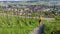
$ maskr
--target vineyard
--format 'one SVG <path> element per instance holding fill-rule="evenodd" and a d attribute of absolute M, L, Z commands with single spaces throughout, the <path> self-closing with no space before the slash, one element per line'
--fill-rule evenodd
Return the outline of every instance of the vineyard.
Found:
<path fill-rule="evenodd" d="M 5 15 L 4 17 L 4 15 L 0 15 L 0 34 L 29 34 L 31 30 L 32 31 L 35 27 L 38 27 L 39 26 L 38 21 L 38 19 L 36 18 L 23 18 L 19 16 L 9 16 Z M 60 31 L 60 21 L 58 20 L 60 20 L 57 16 L 55 19 L 56 20 L 50 21 L 43 20 L 44 25 L 45 23 L 44 33 L 42 34 L 50 34 L 55 31 Z M 58 34 L 59 34 L 59 33 L 58 32 Z"/>
<path fill-rule="evenodd" d="M 37 18 L 27 18 L 29 16 L 29 17 L 38 17 L 39 15 L 41 15 L 46 18 L 47 17 L 47 18 L 52 18 L 53 17 L 55 20 L 51 20 L 51 21 L 44 20 L 44 19 L 42 21 L 45 25 L 44 31 L 43 34 L 59 34 L 60 33 L 60 13 L 59 12 L 57 12 L 57 10 L 54 10 L 49 12 L 49 11 L 39 11 L 38 13 L 36 13 L 37 11 L 34 11 L 32 10 L 32 11 L 29 11 L 29 12 L 27 11 L 27 12 L 25 12 L 24 10 L 22 11 L 20 9 L 16 11 L 15 10 L 0 9 L 0 34 L 29 34 L 31 31 L 34 30 L 34 28 L 35 28 L 39 26 L 38 19 Z M 26 15 L 26 14 L 31 14 L 31 15 Z M 23 17 L 20 16 L 23 16 Z M 27 16 L 25 17 L 25 16 Z M 50 20 L 48 19 L 48 20 Z M 28 12 L 28 13 L 27 13 Z M 35 12 L 35 13 L 34 13 Z M 22 14 L 21 13 L 22 13 Z M 25 13 L 26 13 L 26 14 Z M 20 15 L 21 14 L 21 15 Z M 24 17 L 24 18 L 23 18 Z"/>

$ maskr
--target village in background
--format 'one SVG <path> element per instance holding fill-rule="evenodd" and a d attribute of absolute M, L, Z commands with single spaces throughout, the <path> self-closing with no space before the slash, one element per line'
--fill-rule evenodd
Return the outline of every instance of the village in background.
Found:
<path fill-rule="evenodd" d="M 38 1 L 24 1 L 26 2 L 22 1 L 0 1 L 0 13 L 4 12 L 1 10 L 4 9 L 2 10 L 7 10 L 11 12 L 18 12 L 20 14 L 18 15 L 29 16 L 33 17 L 36 16 L 40 16 L 38 15 L 42 14 L 42 16 L 47 17 L 53 17 L 54 16 L 53 12 L 55 11 L 56 14 L 59 14 L 60 12 L 60 3 L 59 5 L 60 2 L 56 2 L 55 0 L 55 2 L 51 1 L 50 2 Z M 15 14 L 11 13 L 9 14 L 13 14 L 13 15 Z M 7 11 L 3 11 L 5 12 Z"/>

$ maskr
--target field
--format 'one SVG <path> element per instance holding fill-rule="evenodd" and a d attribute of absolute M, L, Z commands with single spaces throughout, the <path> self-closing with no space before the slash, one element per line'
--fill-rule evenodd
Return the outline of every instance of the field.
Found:
<path fill-rule="evenodd" d="M 2 16 L 2 15 L 0 15 L 0 34 L 28 34 L 30 31 L 39 24 L 37 23 L 36 19 L 33 19 L 33 20 L 32 19 L 27 19 L 27 18 L 25 19 L 25 18 L 22 18 L 20 17 L 19 19 L 18 17 L 15 16 Z M 34 21 L 36 21 L 35 23 Z M 31 21 L 32 20 L 32 21 Z"/>
<path fill-rule="evenodd" d="M 4 15 L 0 15 L 0 34 L 29 34 L 34 28 L 38 27 L 39 23 L 38 25 L 38 19 L 34 18 L 23 18 L 19 16 L 20 17 L 16 16 L 9 16 L 5 15 L 4 17 Z M 45 23 L 44 33 L 42 34 L 51 34 L 51 32 L 59 30 L 60 32 L 60 26 L 59 28 L 60 24 L 59 22 L 60 22 L 57 18 L 56 20 L 50 21 L 43 20 L 44 25 Z"/>
<path fill-rule="evenodd" d="M 60 9 L 60 6 L 58 6 L 58 4 L 55 6 L 55 3 L 54 2 L 52 3 L 50 2 L 48 3 L 48 2 L 42 2 L 42 1 L 38 1 L 38 2 L 32 2 L 30 3 L 30 2 L 19 2 L 19 1 L 18 2 L 7 2 L 7 3 L 6 2 L 0 2 L 1 4 L 0 4 L 0 34 L 30 34 L 30 32 L 32 32 L 37 27 L 39 26 L 38 19 L 37 18 L 40 14 L 42 17 L 44 17 L 44 18 L 54 18 L 55 20 L 51 20 L 49 21 L 49 19 L 46 20 L 44 19 L 42 20 L 42 23 L 44 23 L 45 24 L 44 30 L 43 30 L 43 34 L 60 34 L 60 10 L 59 9 Z M 29 18 L 29 17 L 36 17 L 36 18 Z M 50 6 L 50 3 L 52 4 L 54 4 L 54 5 L 52 5 Z M 4 6 L 6 4 L 6 6 Z M 22 5 L 20 6 L 20 5 Z M 7 4 L 8 4 L 8 5 Z M 25 17 L 26 16 L 26 17 Z"/>

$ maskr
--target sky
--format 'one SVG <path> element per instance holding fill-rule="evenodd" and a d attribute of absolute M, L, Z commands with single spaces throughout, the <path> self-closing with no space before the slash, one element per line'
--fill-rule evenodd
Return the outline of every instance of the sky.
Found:
<path fill-rule="evenodd" d="M 0 0 L 1 1 L 40 1 L 38 0 Z M 60 1 L 60 0 L 39 0 L 42 1 Z"/>
<path fill-rule="evenodd" d="M 0 0 L 1 1 L 38 1 L 36 0 Z"/>

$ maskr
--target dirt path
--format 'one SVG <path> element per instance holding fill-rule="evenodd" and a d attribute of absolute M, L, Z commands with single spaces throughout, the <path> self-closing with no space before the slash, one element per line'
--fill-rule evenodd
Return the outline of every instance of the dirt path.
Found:
<path fill-rule="evenodd" d="M 39 34 L 38 31 L 39 31 L 39 27 L 37 27 L 33 29 L 30 33 L 31 34 Z M 54 18 L 42 18 L 45 20 L 54 20 Z"/>
<path fill-rule="evenodd" d="M 38 34 L 38 32 L 39 28 L 37 27 L 35 28 L 34 29 L 34 30 L 29 33 L 31 34 Z"/>
<path fill-rule="evenodd" d="M 25 16 L 27 17 L 23 16 L 18 16 L 24 18 L 37 18 L 38 20 L 38 17 L 33 17 Z M 54 20 L 54 18 L 42 18 L 45 20 Z M 7 14 L 3 13 L 0 13 L 0 15 L 6 16 Z M 8 16 L 17 16 L 19 15 L 10 15 L 8 14 Z"/>

